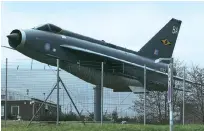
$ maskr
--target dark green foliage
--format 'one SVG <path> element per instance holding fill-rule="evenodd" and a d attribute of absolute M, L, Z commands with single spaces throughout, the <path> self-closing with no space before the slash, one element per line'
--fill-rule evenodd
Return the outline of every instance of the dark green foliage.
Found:
<path fill-rule="evenodd" d="M 13 120 L 18 118 L 15 116 L 13 116 L 9 113 L 7 116 L 8 121 L 9 120 Z"/>
<path fill-rule="evenodd" d="M 60 120 L 63 121 L 78 121 L 79 120 L 79 116 L 75 113 L 71 111 L 67 114 L 63 114 L 60 116 Z"/>
<path fill-rule="evenodd" d="M 113 110 L 112 114 L 112 118 L 115 123 L 118 119 L 118 116 L 117 109 L 116 109 L 114 110 Z"/>

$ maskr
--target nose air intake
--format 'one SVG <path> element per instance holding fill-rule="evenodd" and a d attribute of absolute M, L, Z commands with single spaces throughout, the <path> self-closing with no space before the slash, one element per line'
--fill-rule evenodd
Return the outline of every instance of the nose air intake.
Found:
<path fill-rule="evenodd" d="M 10 40 L 19 40 L 19 34 L 17 33 L 13 33 L 7 36 L 9 39 Z"/>
<path fill-rule="evenodd" d="M 9 44 L 12 48 L 16 49 L 20 44 L 25 43 L 25 34 L 22 34 L 24 33 L 19 30 L 14 30 L 8 35 L 7 36 Z"/>

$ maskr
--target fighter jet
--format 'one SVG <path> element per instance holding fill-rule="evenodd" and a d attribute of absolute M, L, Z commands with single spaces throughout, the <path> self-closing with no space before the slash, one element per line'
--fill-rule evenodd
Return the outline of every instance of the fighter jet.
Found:
<path fill-rule="evenodd" d="M 144 77 L 144 65 L 146 68 L 147 91 L 166 91 L 168 88 L 168 62 L 163 62 L 155 63 L 155 60 L 161 58 L 171 58 L 172 56 L 182 21 L 172 18 L 165 26 L 142 47 L 138 52 L 131 50 L 106 42 L 103 40 L 99 40 L 79 34 L 63 29 L 53 24 L 48 23 L 40 26 L 25 30 L 15 29 L 7 36 L 9 44 L 11 48 L 29 57 L 38 61 L 52 66 L 56 66 L 56 59 L 60 59 L 60 68 L 89 83 L 96 85 L 100 85 L 101 75 L 101 62 L 104 62 L 104 87 L 111 88 L 115 92 L 129 92 L 133 91 L 141 92 L 143 91 Z M 176 76 L 176 71 L 174 68 L 174 78 L 177 80 L 182 80 L 182 78 Z"/>

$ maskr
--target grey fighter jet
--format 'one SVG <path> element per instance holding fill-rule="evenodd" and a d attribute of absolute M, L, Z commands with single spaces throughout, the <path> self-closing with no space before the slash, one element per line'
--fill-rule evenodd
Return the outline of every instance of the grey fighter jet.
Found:
<path fill-rule="evenodd" d="M 60 59 L 60 68 L 89 83 L 96 85 L 100 85 L 101 69 L 101 62 L 104 62 L 104 87 L 111 88 L 115 92 L 130 92 L 133 90 L 137 92 L 143 92 L 144 76 L 144 66 L 146 66 L 147 74 L 147 91 L 166 91 L 168 88 L 168 62 L 155 63 L 155 60 L 159 58 L 171 58 L 176 42 L 182 21 L 172 18 L 165 26 L 142 47 L 138 52 L 121 47 L 108 43 L 103 40 L 98 40 L 82 35 L 63 29 L 53 24 L 46 24 L 33 28 L 24 30 L 14 29 L 8 36 L 9 45 L 14 49 L 23 54 L 33 59 L 52 66 L 56 66 L 56 59 Z M 176 76 L 176 71 L 174 70 L 175 80 L 181 80 L 183 79 Z"/>

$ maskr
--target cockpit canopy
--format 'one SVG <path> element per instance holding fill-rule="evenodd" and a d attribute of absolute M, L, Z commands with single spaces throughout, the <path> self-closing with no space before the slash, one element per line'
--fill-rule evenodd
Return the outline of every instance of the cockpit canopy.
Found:
<path fill-rule="evenodd" d="M 57 33 L 61 31 L 62 29 L 59 27 L 55 25 L 48 23 L 49 24 L 45 24 L 34 28 L 33 29 L 45 31 L 50 32 Z"/>

